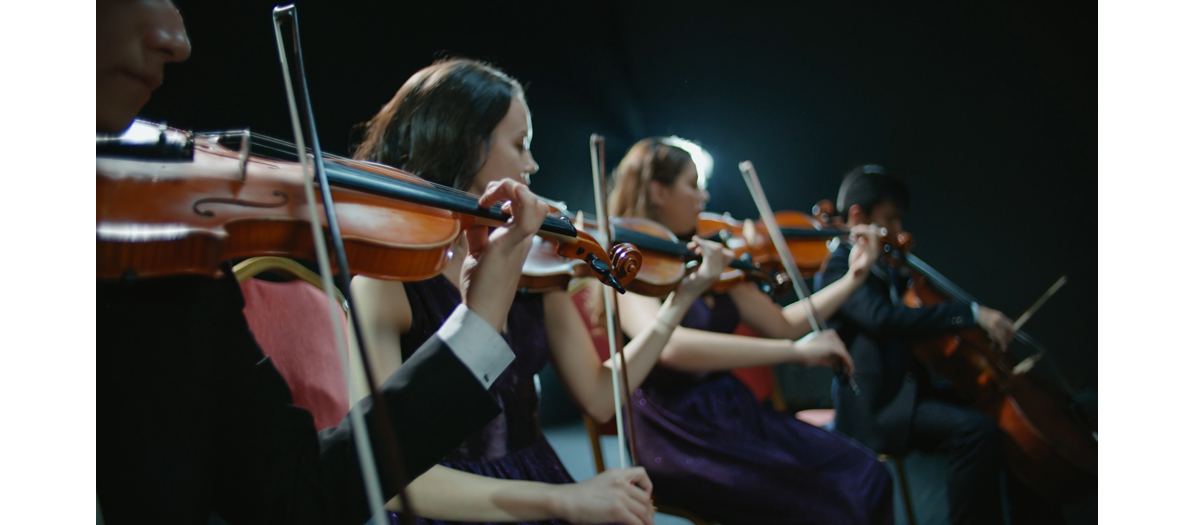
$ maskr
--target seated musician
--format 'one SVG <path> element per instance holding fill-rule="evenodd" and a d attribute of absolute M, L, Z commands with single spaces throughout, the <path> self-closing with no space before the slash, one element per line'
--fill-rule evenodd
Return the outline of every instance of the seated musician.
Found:
<path fill-rule="evenodd" d="M 801 340 L 811 329 L 801 302 L 781 308 L 751 283 L 741 283 L 726 293 L 711 293 L 697 300 L 672 336 L 655 369 L 632 398 L 638 458 L 657 486 L 657 500 L 727 524 L 825 523 L 876 524 L 893 522 L 892 485 L 888 472 L 869 451 L 844 436 L 825 431 L 760 403 L 730 369 L 788 363 L 812 366 L 852 365 L 841 341 L 830 330 Z M 682 140 L 650 137 L 635 144 L 621 161 L 615 173 L 610 202 L 612 216 L 653 219 L 681 237 L 692 235 L 709 196 L 698 178 L 698 168 Z M 812 297 L 821 316 L 828 317 L 860 285 L 877 256 L 876 238 L 864 237 L 851 262 L 856 269 L 834 286 Z M 630 293 L 620 298 L 622 327 L 630 337 L 656 319 L 660 300 Z M 759 338 L 733 334 L 740 320 L 767 337 Z"/>
<path fill-rule="evenodd" d="M 579 523 L 652 524 L 651 484 L 643 468 L 613 469 L 576 484 L 540 430 L 535 376 L 550 359 L 568 391 L 587 413 L 601 422 L 613 417 L 612 365 L 598 356 L 589 333 L 566 289 L 549 292 L 517 294 L 503 328 L 517 359 L 491 390 L 504 412 L 439 465 L 423 474 L 407 488 L 417 511 L 424 517 L 452 521 L 553 523 L 555 519 Z M 532 138 L 531 116 L 520 83 L 495 68 L 471 59 L 445 59 L 415 73 L 370 121 L 355 157 L 400 166 L 436 183 L 469 192 L 481 192 L 487 185 L 506 180 L 526 183 L 539 169 L 529 149 Z M 358 275 L 351 284 L 379 373 L 389 373 L 417 355 L 415 348 L 459 303 L 462 282 L 460 257 L 454 258 L 439 277 L 412 283 L 377 280 Z M 639 384 L 651 369 L 674 328 L 702 291 L 715 281 L 728 261 L 720 246 L 702 240 L 703 265 L 661 304 L 656 301 L 651 320 L 635 332 L 635 339 L 622 350 L 631 384 Z M 458 256 L 470 248 L 461 239 L 453 248 Z"/>
<path fill-rule="evenodd" d="M 909 308 L 901 301 L 907 284 L 883 261 L 878 261 L 868 278 L 840 308 L 832 323 L 849 349 L 856 366 L 854 377 L 861 392 L 856 396 L 848 386 L 840 385 L 835 396 L 837 430 L 854 438 L 879 453 L 899 453 L 912 449 L 949 454 L 951 459 L 946 486 L 951 523 L 1001 523 L 1001 435 L 998 427 L 986 414 L 935 397 L 926 368 L 918 363 L 910 348 L 910 342 L 920 337 L 954 332 L 978 324 L 994 341 L 1005 346 L 1014 338 L 1013 323 L 1001 313 L 981 305 L 949 302 L 921 308 Z M 894 234 L 899 233 L 911 199 L 906 185 L 874 164 L 856 168 L 845 176 L 836 206 L 849 225 L 877 224 Z M 848 270 L 851 245 L 843 244 L 835 250 L 824 272 L 816 277 L 816 289 L 837 282 Z"/>
<path fill-rule="evenodd" d="M 288 387 L 258 347 L 247 326 L 241 292 L 228 266 L 222 278 L 186 276 L 98 281 L 96 326 L 98 367 L 97 490 L 100 512 L 107 523 L 206 523 L 213 512 L 230 523 L 363 523 L 369 516 L 349 419 L 317 436 L 309 412 L 292 405 Z M 457 307 L 437 334 L 424 341 L 412 360 L 390 375 L 378 392 L 388 403 L 390 414 L 375 413 L 368 398 L 357 405 L 370 427 L 385 499 L 396 496 L 389 458 L 376 430 L 378 418 L 390 418 L 398 430 L 410 477 L 427 469 L 500 411 L 485 389 L 514 358 L 496 327 L 502 326 L 531 239 L 548 210 L 520 183 L 505 181 L 487 188 L 485 204 L 511 198 L 517 218 L 488 236 L 485 230 L 468 231 L 469 241 L 485 248 L 466 260 L 464 306 Z M 97 6 L 96 133 L 117 134 L 125 130 L 162 80 L 165 63 L 185 61 L 191 49 L 180 14 L 170 1 L 99 0 Z"/>

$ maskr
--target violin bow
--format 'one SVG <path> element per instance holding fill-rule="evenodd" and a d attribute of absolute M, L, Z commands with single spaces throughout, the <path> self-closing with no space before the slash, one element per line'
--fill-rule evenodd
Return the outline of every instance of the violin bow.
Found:
<path fill-rule="evenodd" d="M 623 405 L 627 407 L 628 427 L 633 429 L 629 399 L 631 390 L 628 383 L 625 359 L 621 351 L 621 334 L 618 328 L 620 324 L 617 301 L 617 293 L 612 287 L 602 286 L 608 336 L 609 358 L 612 364 L 612 381 L 613 385 L 616 428 L 619 439 L 619 449 L 621 468 L 626 468 L 628 464 L 625 446 L 629 443 L 633 458 L 638 456 L 635 446 L 634 435 L 625 433 L 623 422 Z M 590 138 L 590 148 L 596 211 L 600 241 L 607 247 L 613 246 L 613 235 L 610 225 L 610 218 L 607 206 L 604 153 L 604 137 L 593 133 Z M 620 391 L 620 381 L 623 387 Z"/>
<path fill-rule="evenodd" d="M 812 301 L 810 292 L 804 282 L 794 259 L 779 228 L 769 226 L 776 224 L 773 213 L 751 161 L 747 160 L 739 163 L 739 168 L 758 210 L 764 224 L 768 225 L 767 230 L 778 255 L 790 275 L 795 292 L 799 299 L 805 303 L 805 310 L 813 332 L 818 333 L 827 329 L 826 324 Z M 859 395 L 859 389 L 855 381 L 841 363 L 836 365 L 835 372 L 842 382 L 846 382 L 851 388 L 855 394 Z"/>
<path fill-rule="evenodd" d="M 335 314 L 335 294 L 328 250 L 320 222 L 313 187 L 313 176 L 319 187 L 342 285 L 338 287 L 351 309 L 352 326 L 374 409 L 380 414 L 389 415 L 387 404 L 378 389 L 359 324 L 360 314 L 352 300 L 348 280 L 351 276 L 330 187 L 323 178 L 325 170 L 309 96 L 303 60 L 296 8 L 292 4 L 274 7 L 272 14 L 274 29 L 298 154 L 303 169 L 305 194 L 318 265 L 337 349 L 346 375 L 350 367 L 344 328 Z M 389 525 L 388 517 L 369 434 L 364 418 L 359 411 L 351 410 L 347 414 L 354 429 L 353 436 L 357 448 L 360 467 L 371 514 L 376 525 Z M 402 518 L 410 523 L 416 521 L 405 488 L 408 483 L 403 456 L 389 417 L 378 417 L 381 440 L 385 442 L 391 457 L 393 481 L 403 504 Z M 286 21 L 291 25 L 294 60 L 313 158 L 309 161 L 284 39 L 280 27 Z"/>

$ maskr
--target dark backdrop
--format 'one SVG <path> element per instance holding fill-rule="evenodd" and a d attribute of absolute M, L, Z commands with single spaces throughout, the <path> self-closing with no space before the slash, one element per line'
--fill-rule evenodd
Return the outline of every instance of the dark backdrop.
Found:
<path fill-rule="evenodd" d="M 775 209 L 808 210 L 817 199 L 834 198 L 842 174 L 860 162 L 881 163 L 911 184 L 913 206 L 905 224 L 919 242 L 915 252 L 985 303 L 1016 317 L 1063 272 L 1072 280 L 1025 328 L 1048 347 L 1072 386 L 1097 389 L 1097 23 L 1093 4 L 1034 5 L 1027 2 L 942 2 L 850 4 L 787 2 L 750 3 L 675 1 L 613 2 L 353 2 L 338 0 L 299 3 L 312 99 L 324 149 L 344 154 L 357 137 L 352 127 L 370 117 L 412 73 L 440 56 L 459 55 L 489 60 L 525 83 L 535 126 L 534 154 L 541 166 L 533 189 L 577 208 L 592 209 L 587 142 L 593 131 L 605 135 L 611 167 L 636 139 L 670 133 L 700 142 L 716 158 L 709 208 L 743 218 L 757 215 L 736 167 L 742 159 L 754 161 Z M 214 130 L 249 126 L 254 132 L 291 137 L 267 1 L 180 2 L 195 50 L 187 64 L 168 68 L 167 80 L 141 115 L 187 129 Z"/>

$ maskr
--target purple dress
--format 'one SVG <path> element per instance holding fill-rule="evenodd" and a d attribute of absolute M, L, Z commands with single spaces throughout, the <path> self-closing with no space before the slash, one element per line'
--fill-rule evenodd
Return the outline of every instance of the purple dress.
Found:
<path fill-rule="evenodd" d="M 570 483 L 574 482 L 541 432 L 538 411 L 538 400 L 533 378 L 550 359 L 543 314 L 542 294 L 518 294 L 509 311 L 506 340 L 516 357 L 489 390 L 503 409 L 503 413 L 465 442 L 440 464 L 454 469 L 494 478 L 535 481 L 549 483 Z M 461 303 L 461 293 L 443 275 L 428 280 L 404 283 L 405 289 L 412 313 L 411 329 L 400 338 L 404 360 L 437 330 L 454 309 Z M 442 521 L 420 519 L 418 523 L 448 523 Z M 551 520 L 537 523 L 557 524 L 566 522 Z M 398 523 L 396 514 L 390 513 L 394 523 Z"/>
<path fill-rule="evenodd" d="M 638 463 L 646 468 L 655 488 L 656 502 L 679 507 L 706 518 L 722 520 L 726 525 L 806 523 L 841 524 L 893 523 L 891 477 L 873 453 L 847 437 L 812 426 L 758 402 L 746 386 L 730 373 L 682 373 L 658 365 L 632 398 Z M 729 295 L 718 295 L 711 310 L 702 299 L 696 301 L 680 325 L 718 333 L 733 333 L 739 321 L 737 309 Z"/>

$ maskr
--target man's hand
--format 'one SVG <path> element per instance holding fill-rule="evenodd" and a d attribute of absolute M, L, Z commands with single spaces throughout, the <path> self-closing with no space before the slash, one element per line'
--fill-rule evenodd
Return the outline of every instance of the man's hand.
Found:
<path fill-rule="evenodd" d="M 629 525 L 654 525 L 654 509 L 651 498 L 652 484 L 643 467 L 632 467 L 625 469 L 609 469 L 591 479 L 575 484 L 555 485 L 557 513 L 564 520 L 578 524 L 621 523 Z"/>
<path fill-rule="evenodd" d="M 980 305 L 978 309 L 978 317 L 977 322 L 980 327 L 985 330 L 990 338 L 996 343 L 1000 345 L 1001 349 L 1006 350 L 1008 345 L 1014 337 L 1015 333 L 1014 327 L 1012 321 L 999 311 Z"/>
<path fill-rule="evenodd" d="M 507 200 L 502 209 L 512 217 L 505 226 L 497 228 L 489 234 L 489 228 L 485 226 L 472 226 L 465 232 L 468 248 L 468 253 L 462 267 L 460 286 L 464 304 L 497 330 L 504 330 L 507 314 L 518 287 L 521 271 L 533 238 L 549 211 L 549 206 L 542 202 L 523 184 L 510 180 L 500 180 L 490 183 L 479 200 L 479 206 L 488 207 L 502 200 Z"/>
<path fill-rule="evenodd" d="M 881 253 L 882 245 L 881 236 L 882 228 L 875 225 L 857 225 L 850 228 L 850 240 L 853 244 L 849 257 L 849 272 L 853 278 L 862 283 L 868 276 L 872 267 L 878 259 Z"/>

